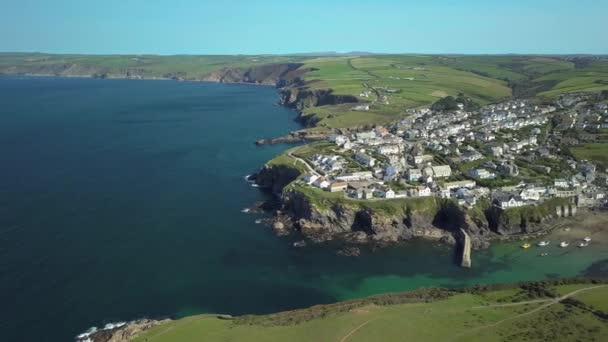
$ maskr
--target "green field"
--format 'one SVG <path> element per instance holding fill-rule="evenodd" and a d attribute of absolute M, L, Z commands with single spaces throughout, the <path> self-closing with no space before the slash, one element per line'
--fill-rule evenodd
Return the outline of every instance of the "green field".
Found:
<path fill-rule="evenodd" d="M 371 123 L 384 124 L 403 116 L 405 109 L 428 105 L 447 95 L 453 96 L 462 93 L 481 104 L 493 102 L 512 96 L 516 87 L 520 96 L 532 96 L 536 95 L 549 96 L 567 92 L 594 92 L 608 89 L 608 61 L 604 59 L 594 59 L 581 66 L 567 60 L 553 57 L 495 56 L 379 55 L 360 57 L 335 57 L 319 58 L 303 61 L 305 67 L 316 70 L 305 75 L 308 89 L 333 89 L 336 95 L 349 95 L 357 97 L 362 101 L 371 103 L 370 110 L 363 112 L 351 110 L 353 105 L 338 105 L 309 108 L 305 109 L 304 113 L 314 118 L 318 125 L 329 127 L 347 127 L 360 126 Z M 376 101 L 376 96 L 360 97 L 359 95 L 370 88 L 395 90 L 395 93 L 379 92 L 387 97 L 388 103 Z"/>
<path fill-rule="evenodd" d="M 588 160 L 597 163 L 600 170 L 608 169 L 608 143 L 587 143 L 589 144 L 584 144 L 570 148 L 571 153 L 579 160 Z"/>
<path fill-rule="evenodd" d="M 271 55 L 205 56 L 185 55 L 167 56 L 145 55 L 67 55 L 8 53 L 0 53 L 0 74 L 35 74 L 65 76 L 82 76 L 99 75 L 116 78 L 134 76 L 148 78 L 178 78 L 187 80 L 220 79 L 212 77 L 228 70 L 239 72 L 250 68 L 276 66 L 288 63 L 297 63 L 301 71 L 292 76 L 303 81 L 291 86 L 299 91 L 332 90 L 334 95 L 348 95 L 370 104 L 370 111 L 354 111 L 352 103 L 327 105 L 304 108 L 303 112 L 315 125 L 325 127 L 350 127 L 390 123 L 406 115 L 406 109 L 429 105 L 443 97 L 462 93 L 480 104 L 495 102 L 513 95 L 528 97 L 537 95 L 551 96 L 567 92 L 594 92 L 608 89 L 608 58 L 601 57 L 578 58 L 529 56 L 415 55 L 318 56 L 277 56 Z M 262 72 L 248 74 L 253 79 L 272 76 L 265 81 L 274 80 L 279 76 L 267 69 Z M 358 96 L 365 91 L 371 91 L 370 97 Z"/>
<path fill-rule="evenodd" d="M 586 283 L 582 284 L 541 287 L 500 289 L 492 291 L 475 291 L 467 293 L 456 293 L 443 290 L 443 296 L 436 293 L 431 297 L 403 294 L 382 295 L 365 299 L 263 316 L 245 316 L 232 319 L 222 319 L 212 315 L 193 316 L 160 325 L 137 337 L 135 341 L 161 342 L 166 341 L 397 341 L 573 341 L 600 341 L 608 339 L 608 325 L 605 318 L 607 307 L 608 285 Z"/>

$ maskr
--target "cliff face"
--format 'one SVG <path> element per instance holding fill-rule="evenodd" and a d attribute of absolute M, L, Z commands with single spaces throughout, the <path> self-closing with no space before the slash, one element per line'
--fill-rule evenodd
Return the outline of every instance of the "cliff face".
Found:
<path fill-rule="evenodd" d="M 355 103 L 359 102 L 357 97 L 349 95 L 334 95 L 332 89 L 320 89 L 312 90 L 299 86 L 284 87 L 280 92 L 281 104 L 290 108 L 300 111 L 300 112 L 306 108 L 328 105 L 334 105 L 348 103 Z M 309 117 L 301 115 L 299 118 L 303 125 L 310 127 L 315 126 L 316 122 Z"/>
<path fill-rule="evenodd" d="M 280 195 L 284 187 L 299 177 L 301 173 L 298 169 L 293 168 L 283 165 L 265 165 L 255 176 L 255 183 L 261 187 L 270 189 L 275 194 Z"/>
<path fill-rule="evenodd" d="M 287 63 L 285 64 L 275 64 L 263 65 L 245 68 L 224 68 L 203 76 L 200 80 L 214 82 L 239 83 L 248 83 L 281 86 L 297 82 L 300 78 L 309 69 L 301 69 L 302 64 L 294 63 Z"/>
<path fill-rule="evenodd" d="M 332 240 L 342 240 L 353 243 L 373 243 L 382 245 L 418 237 L 440 240 L 445 243 L 454 244 L 458 236 L 459 228 L 463 228 L 472 238 L 473 248 L 485 248 L 488 244 L 488 237 L 492 234 L 486 222 L 475 222 L 466 211 L 449 201 L 429 197 L 428 205 L 424 207 L 409 206 L 406 201 L 401 211 L 391 212 L 362 206 L 357 202 L 339 201 L 325 208 L 320 208 L 312 203 L 307 197 L 296 191 L 290 191 L 283 194 L 283 207 L 277 219 L 287 226 L 291 226 L 313 241 L 320 242 Z"/>
<path fill-rule="evenodd" d="M 325 89 L 309 90 L 301 88 L 294 87 L 290 88 L 281 89 L 281 94 L 282 103 L 287 106 L 296 109 L 301 110 L 308 107 L 311 107 L 327 105 L 333 105 L 345 103 L 354 103 L 358 102 L 357 97 L 349 95 L 334 95 L 332 89 Z"/>
<path fill-rule="evenodd" d="M 522 207 L 503 210 L 493 207 L 486 211 L 486 215 L 491 229 L 498 234 L 503 235 L 508 235 L 534 233 L 543 229 L 548 223 L 556 218 L 555 211 L 555 207 L 564 203 L 564 199 L 553 199 L 535 207 Z"/>
<path fill-rule="evenodd" d="M 156 78 L 182 80 L 202 81 L 236 83 L 246 83 L 282 86 L 301 82 L 300 77 L 311 69 L 301 68 L 302 64 L 296 63 L 270 64 L 241 68 L 231 67 L 224 68 L 204 74 L 193 71 L 188 72 L 177 69 L 175 71 L 159 74 L 155 71 L 144 66 L 138 67 L 109 67 L 97 64 L 87 63 L 48 63 L 50 64 L 20 65 L 0 68 L 0 74 L 13 75 L 36 75 L 72 77 L 119 78 L 155 79 Z"/>
<path fill-rule="evenodd" d="M 465 230 L 470 237 L 473 249 L 487 248 L 494 237 L 538 232 L 548 227 L 548 223 L 555 219 L 555 205 L 561 204 L 560 200 L 552 200 L 535 207 L 526 207 L 504 210 L 493 207 L 466 209 L 460 206 L 453 201 L 432 197 L 399 201 L 392 201 L 390 205 L 383 206 L 383 201 L 366 202 L 343 199 L 312 199 L 307 195 L 293 189 L 282 191 L 285 186 L 298 177 L 299 171 L 282 166 L 266 167 L 260 172 L 258 184 L 271 188 L 275 194 L 280 194 L 282 206 L 275 219 L 283 234 L 290 229 L 298 231 L 311 240 L 318 242 L 341 240 L 353 243 L 370 243 L 382 245 L 418 237 L 436 239 L 446 243 L 454 244 L 460 237 L 460 229 Z"/>

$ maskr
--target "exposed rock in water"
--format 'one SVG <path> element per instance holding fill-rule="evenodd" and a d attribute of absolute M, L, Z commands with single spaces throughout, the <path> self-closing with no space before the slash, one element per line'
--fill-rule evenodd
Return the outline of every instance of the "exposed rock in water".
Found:
<path fill-rule="evenodd" d="M 131 340 L 140 334 L 156 326 L 170 321 L 169 319 L 159 320 L 142 319 L 140 320 L 133 321 L 116 328 L 103 329 L 90 333 L 86 333 L 78 336 L 76 341 L 81 342 L 85 341 L 98 342 L 126 342 Z"/>
<path fill-rule="evenodd" d="M 359 256 L 361 253 L 360 249 L 357 247 L 351 246 L 347 246 L 339 249 L 336 253 L 336 254 L 340 256 L 353 257 Z"/>

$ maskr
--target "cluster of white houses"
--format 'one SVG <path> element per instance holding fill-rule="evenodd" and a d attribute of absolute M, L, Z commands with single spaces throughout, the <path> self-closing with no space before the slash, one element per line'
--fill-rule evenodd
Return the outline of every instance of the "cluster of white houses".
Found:
<path fill-rule="evenodd" d="M 302 178 L 308 185 L 332 192 L 344 192 L 345 197 L 356 199 L 385 199 L 432 196 L 457 199 L 460 204 L 473 206 L 479 198 L 488 197 L 494 205 L 504 209 L 534 204 L 553 197 L 572 198 L 583 205 L 605 203 L 604 190 L 594 185 L 595 169 L 591 164 L 573 167 L 581 168 L 581 172 L 569 179 L 555 179 L 553 186 L 541 186 L 521 183 L 517 186 L 491 189 L 480 186 L 476 183 L 502 177 L 514 177 L 519 175 L 519 168 L 515 161 L 524 151 L 551 157 L 549 150 L 538 147 L 538 136 L 542 131 L 537 127 L 525 130 L 527 134 L 502 134 L 499 140 L 495 132 L 501 129 L 518 129 L 528 126 L 541 126 L 546 124 L 555 107 L 540 107 L 527 101 L 508 101 L 503 103 L 482 108 L 478 113 L 468 113 L 461 109 L 451 113 L 434 113 L 428 109 L 418 109 L 409 111 L 412 115 L 403 119 L 390 130 L 384 127 L 377 127 L 368 131 L 342 135 L 332 135 L 329 140 L 336 144 L 335 155 L 315 155 L 306 160 L 315 170 Z M 473 167 L 465 172 L 454 171 L 451 165 L 480 161 Z M 550 167 L 537 166 L 539 170 L 549 174 Z"/>

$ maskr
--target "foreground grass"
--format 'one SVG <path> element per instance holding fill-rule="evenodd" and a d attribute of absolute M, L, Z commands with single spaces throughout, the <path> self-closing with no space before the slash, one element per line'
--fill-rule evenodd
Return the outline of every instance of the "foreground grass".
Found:
<path fill-rule="evenodd" d="M 308 309 L 265 316 L 255 316 L 251 319 L 227 320 L 208 315 L 194 316 L 161 325 L 138 337 L 135 341 L 161 342 L 166 341 L 344 341 L 431 341 L 442 340 L 465 341 L 496 341 L 517 340 L 540 341 L 548 340 L 569 341 L 578 339 L 588 341 L 599 341 L 608 339 L 608 323 L 598 315 L 598 310 L 606 310 L 608 287 L 600 285 L 582 284 L 555 287 L 550 290 L 554 293 L 587 289 L 572 296 L 575 300 L 578 296 L 588 307 L 593 308 L 595 312 L 547 297 L 538 297 L 531 301 L 522 296 L 521 290 L 510 289 L 480 293 L 460 293 L 441 299 L 425 302 L 385 305 L 370 303 L 334 313 L 315 307 Z M 295 319 L 304 312 L 324 312 L 320 317 L 303 320 Z"/>

